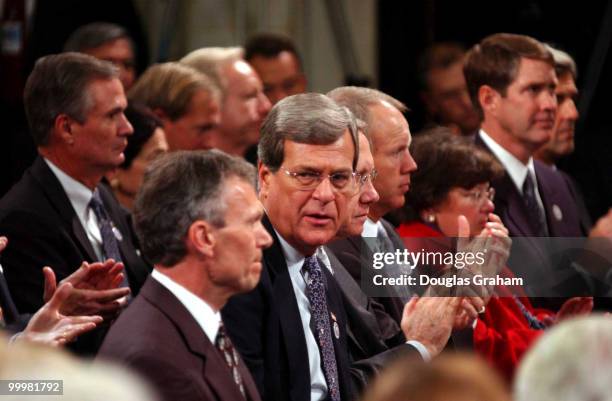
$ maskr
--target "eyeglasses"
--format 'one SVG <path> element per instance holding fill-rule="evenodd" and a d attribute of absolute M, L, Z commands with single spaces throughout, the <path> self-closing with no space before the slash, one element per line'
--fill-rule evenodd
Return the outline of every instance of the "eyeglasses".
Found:
<path fill-rule="evenodd" d="M 283 168 L 284 173 L 294 179 L 300 190 L 314 190 L 324 179 L 329 179 L 331 185 L 336 191 L 345 194 L 356 194 L 359 190 L 367 181 L 368 177 L 364 175 L 358 174 L 351 171 L 343 172 L 338 172 L 331 174 L 321 174 L 317 172 L 308 171 L 300 172 L 294 172 Z"/>
<path fill-rule="evenodd" d="M 495 190 L 492 186 L 488 188 L 483 190 L 473 190 L 464 192 L 465 196 L 470 198 L 474 203 L 479 203 L 487 199 L 493 202 L 495 195 Z"/>
<path fill-rule="evenodd" d="M 361 190 L 369 180 L 372 184 L 374 182 L 378 175 L 378 173 L 376 169 L 372 169 L 370 173 L 363 174 L 359 173 L 355 173 L 356 178 L 359 185 L 359 189 Z"/>

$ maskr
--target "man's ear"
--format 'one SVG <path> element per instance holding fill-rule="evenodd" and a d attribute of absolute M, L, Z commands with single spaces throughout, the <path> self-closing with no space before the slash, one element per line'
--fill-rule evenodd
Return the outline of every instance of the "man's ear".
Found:
<path fill-rule="evenodd" d="M 487 85 L 482 85 L 478 91 L 478 100 L 484 113 L 495 113 L 499 107 L 499 103 L 501 95 L 498 91 L 491 87 Z"/>
<path fill-rule="evenodd" d="M 216 241 L 212 225 L 203 220 L 196 220 L 191 225 L 188 230 L 186 238 L 188 251 L 194 252 L 198 255 L 209 257 L 214 256 L 214 248 Z"/>
<path fill-rule="evenodd" d="M 261 201 L 267 198 L 272 173 L 267 166 L 262 163 L 262 161 L 258 161 L 258 175 L 259 193 L 259 197 Z"/>
<path fill-rule="evenodd" d="M 56 132 L 61 141 L 71 145 L 75 141 L 73 129 L 74 127 L 75 121 L 66 114 L 60 114 L 55 118 L 54 125 L 54 132 Z"/>

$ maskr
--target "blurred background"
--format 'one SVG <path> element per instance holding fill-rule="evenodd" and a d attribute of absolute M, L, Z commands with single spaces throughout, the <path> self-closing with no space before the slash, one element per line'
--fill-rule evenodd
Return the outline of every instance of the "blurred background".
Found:
<path fill-rule="evenodd" d="M 580 118 L 576 134 L 576 152 L 559 165 L 574 176 L 584 191 L 592 216 L 602 215 L 610 206 L 612 198 L 612 163 L 609 155 L 612 151 L 612 115 L 607 95 L 612 89 L 612 62 L 609 49 L 612 38 L 612 2 L 601 0 L 567 3 L 549 0 L 515 0 L 511 2 L 430 0 L 396 2 L 380 0 L 192 0 L 0 0 L 2 46 L 0 70 L 1 89 L 0 196 L 6 192 L 32 161 L 35 151 L 27 132 L 21 99 L 23 85 L 36 59 L 43 55 L 60 52 L 67 38 L 77 27 L 93 21 L 109 21 L 125 26 L 135 41 L 137 52 L 137 71 L 141 72 L 152 63 L 176 60 L 192 50 L 204 46 L 225 46 L 242 45 L 251 34 L 264 31 L 284 33 L 293 39 L 301 53 L 310 91 L 324 92 L 347 83 L 376 87 L 404 101 L 411 110 L 407 116 L 413 132 L 419 132 L 425 121 L 424 108 L 420 101 L 417 74 L 417 61 L 427 46 L 439 41 L 455 41 L 469 47 L 490 33 L 507 32 L 527 34 L 567 51 L 577 62 Z"/>

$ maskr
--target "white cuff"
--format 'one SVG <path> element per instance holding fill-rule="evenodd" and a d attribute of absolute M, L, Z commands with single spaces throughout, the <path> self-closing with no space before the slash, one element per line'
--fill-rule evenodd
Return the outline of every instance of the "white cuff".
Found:
<path fill-rule="evenodd" d="M 414 347 L 419 353 L 425 362 L 430 362 L 432 358 L 429 352 L 425 346 L 420 342 L 415 340 L 410 340 L 405 343 Z"/>

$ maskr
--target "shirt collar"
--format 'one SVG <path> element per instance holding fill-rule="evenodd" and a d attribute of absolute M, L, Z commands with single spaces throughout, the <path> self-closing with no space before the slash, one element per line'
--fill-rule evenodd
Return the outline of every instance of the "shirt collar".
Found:
<path fill-rule="evenodd" d="M 306 257 L 302 254 L 291 245 L 274 229 L 276 234 L 279 239 L 279 242 L 285 258 L 287 265 L 291 265 L 296 264 L 303 261 Z"/>
<path fill-rule="evenodd" d="M 284 254 L 287 266 L 300 266 L 300 270 L 304 262 L 305 256 L 303 255 L 292 246 L 275 230 L 275 231 Z M 319 246 L 315 253 L 316 257 L 322 262 L 329 271 L 333 274 L 333 269 L 329 257 L 325 251 L 323 246 Z"/>
<path fill-rule="evenodd" d="M 372 221 L 369 217 L 365 220 L 363 230 L 361 236 L 365 238 L 377 238 L 379 229 L 384 229 L 384 227 L 381 222 L 381 219 L 377 222 Z"/>
<path fill-rule="evenodd" d="M 83 221 L 87 219 L 87 209 L 93 196 L 93 191 L 78 181 L 68 175 L 49 160 L 45 158 L 45 161 L 59 181 L 70 201 L 77 215 Z"/>
<path fill-rule="evenodd" d="M 221 320 L 221 316 L 219 312 L 215 312 L 205 301 L 187 289 L 156 269 L 151 272 L 151 277 L 156 280 L 176 297 L 180 301 L 193 317 L 202 329 L 213 345 L 215 343 L 216 338 Z"/>
<path fill-rule="evenodd" d="M 500 145 L 483 130 L 481 129 L 479 132 L 482 139 L 494 155 L 501 163 L 507 172 L 520 193 L 522 193 L 522 188 L 526 177 L 529 171 L 533 179 L 536 177 L 534 164 L 532 156 L 529 159 L 527 165 L 524 164 L 513 155 Z"/>

